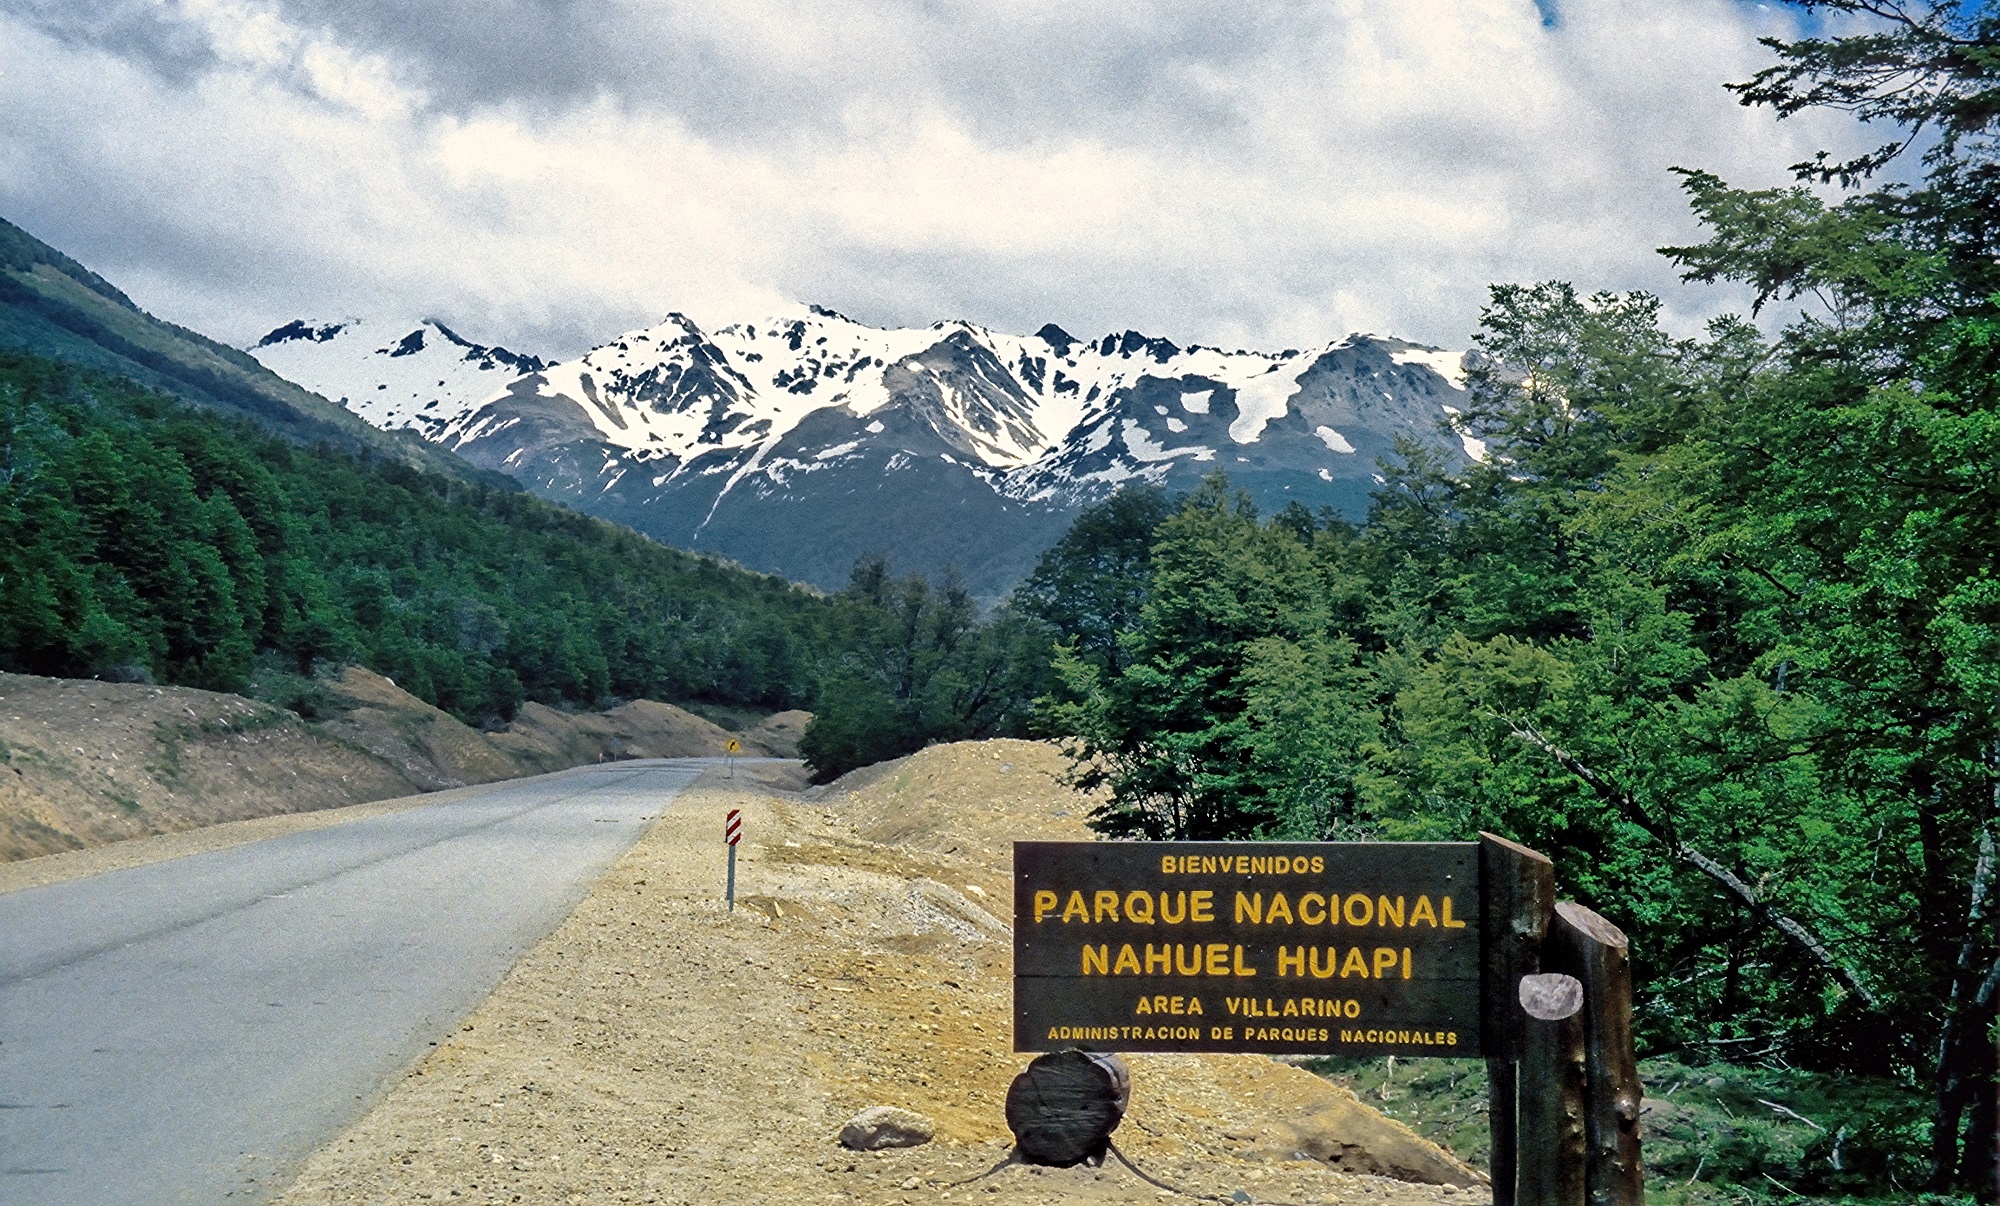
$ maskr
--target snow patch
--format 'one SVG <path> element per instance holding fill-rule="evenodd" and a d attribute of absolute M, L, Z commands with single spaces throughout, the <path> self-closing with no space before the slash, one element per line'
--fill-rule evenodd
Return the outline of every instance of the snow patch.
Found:
<path fill-rule="evenodd" d="M 1241 444 L 1256 443 L 1268 421 L 1281 417 L 1287 412 L 1290 399 L 1298 392 L 1297 379 L 1304 371 L 1290 372 L 1279 364 L 1273 364 L 1270 370 L 1236 387 L 1238 417 L 1231 423 L 1228 433 L 1232 441 Z"/>
<path fill-rule="evenodd" d="M 1398 365 L 1421 364 L 1442 377 L 1456 389 L 1462 390 L 1466 388 L 1466 374 L 1463 364 L 1465 353 L 1412 347 L 1390 353 L 1392 361 Z"/>
<path fill-rule="evenodd" d="M 1314 429 L 1315 433 L 1326 445 L 1329 449 L 1337 453 L 1353 454 L 1357 449 L 1338 431 L 1328 426 L 1320 425 Z"/>

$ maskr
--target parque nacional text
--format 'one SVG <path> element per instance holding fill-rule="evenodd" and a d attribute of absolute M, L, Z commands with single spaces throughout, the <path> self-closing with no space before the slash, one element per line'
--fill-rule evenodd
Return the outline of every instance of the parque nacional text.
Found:
<path fill-rule="evenodd" d="M 1015 1051 L 1061 1050 L 1476 1056 L 1480 1050 L 1480 887 L 1477 843 L 1019 842 L 1015 844 Z"/>

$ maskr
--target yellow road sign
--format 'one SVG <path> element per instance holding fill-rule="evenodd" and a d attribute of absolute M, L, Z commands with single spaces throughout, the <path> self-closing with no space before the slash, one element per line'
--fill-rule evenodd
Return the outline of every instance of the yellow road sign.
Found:
<path fill-rule="evenodd" d="M 732 755 L 740 751 L 740 743 L 736 738 L 731 738 L 726 741 L 725 748 L 725 752 Z"/>

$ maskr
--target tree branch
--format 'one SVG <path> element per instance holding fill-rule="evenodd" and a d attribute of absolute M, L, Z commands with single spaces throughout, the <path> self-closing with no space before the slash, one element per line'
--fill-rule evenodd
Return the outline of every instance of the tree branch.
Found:
<path fill-rule="evenodd" d="M 1511 735 L 1546 754 L 1616 808 L 1630 821 L 1666 846 L 1671 854 L 1694 867 L 1730 893 L 1757 918 L 1771 926 L 1812 957 L 1826 971 L 1873 1010 L 1880 1011 L 1883 1003 L 1859 976 L 1828 949 L 1808 927 L 1772 906 L 1754 887 L 1722 863 L 1681 840 L 1671 826 L 1648 815 L 1632 794 L 1554 743 L 1531 724 L 1500 716 L 1495 717 L 1509 726 Z M 2000 988 L 2000 963 L 1996 963 L 1995 974 L 1988 978 Z"/>

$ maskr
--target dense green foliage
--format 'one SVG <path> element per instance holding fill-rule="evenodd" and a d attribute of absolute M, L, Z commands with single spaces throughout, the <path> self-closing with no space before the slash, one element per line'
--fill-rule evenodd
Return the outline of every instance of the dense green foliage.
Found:
<path fill-rule="evenodd" d="M 970 594 L 953 582 L 937 587 L 918 574 L 896 579 L 885 559 L 867 558 L 855 566 L 851 586 L 834 599 L 827 653 L 821 663 L 819 708 L 801 743 L 801 752 L 820 782 L 857 767 L 909 754 L 933 741 L 970 739 L 1022 732 L 1036 687 L 1045 676 L 1046 641 L 1007 607 L 983 621 Z"/>
<path fill-rule="evenodd" d="M 470 722 L 509 717 L 524 698 L 589 706 L 614 696 L 701 699 L 778 708 L 807 702 L 817 687 L 815 657 L 831 607 L 822 599 L 781 580 L 686 554 L 518 493 L 421 473 L 397 463 L 284 445 L 255 429 L 119 381 L 32 356 L 0 353 L 0 668 L 33 674 L 146 678 L 238 691 L 261 662 L 308 674 L 317 662 L 361 662 Z"/>

